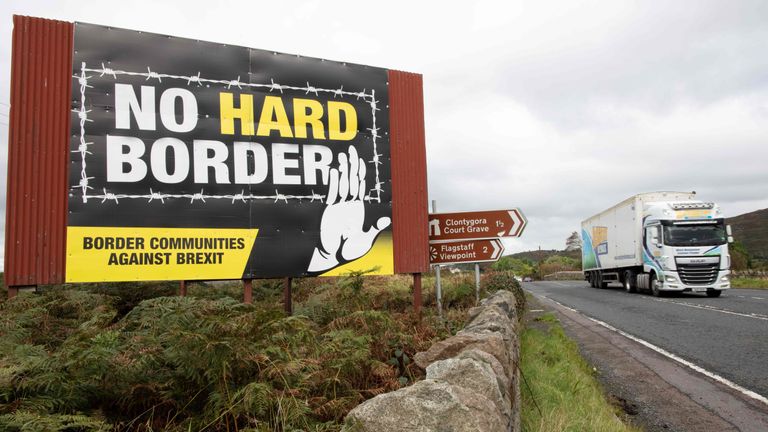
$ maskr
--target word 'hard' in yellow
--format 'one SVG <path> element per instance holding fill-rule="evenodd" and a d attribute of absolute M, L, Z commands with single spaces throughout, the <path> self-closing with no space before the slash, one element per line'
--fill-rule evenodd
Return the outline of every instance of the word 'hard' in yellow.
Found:
<path fill-rule="evenodd" d="M 357 133 L 357 116 L 355 108 L 349 103 L 338 101 L 326 101 L 326 108 L 317 100 L 297 98 L 293 98 L 293 121 L 291 123 L 281 96 L 266 96 L 263 103 L 256 128 L 254 123 L 255 115 L 254 99 L 252 94 L 239 94 L 239 106 L 235 108 L 234 93 L 222 92 L 220 96 L 220 107 L 221 133 L 225 135 L 235 135 L 235 119 L 239 120 L 241 128 L 240 134 L 247 136 L 269 136 L 273 131 L 277 131 L 282 138 L 308 138 L 307 126 L 311 126 L 313 138 L 346 141 L 354 139 Z M 342 114 L 345 120 L 344 131 L 341 126 Z M 326 139 L 326 128 L 329 134 Z"/>

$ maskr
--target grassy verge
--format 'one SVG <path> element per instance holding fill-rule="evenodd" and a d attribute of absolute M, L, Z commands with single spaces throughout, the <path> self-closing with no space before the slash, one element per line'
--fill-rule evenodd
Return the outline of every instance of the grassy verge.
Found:
<path fill-rule="evenodd" d="M 523 430 L 529 432 L 596 431 L 639 431 L 639 429 L 624 424 L 617 416 L 617 409 L 608 403 L 599 384 L 595 378 L 593 371 L 581 356 L 575 343 L 567 338 L 553 314 L 547 313 L 536 319 L 523 333 L 521 342 L 522 356 L 522 371 L 525 378 L 521 389 L 523 397 L 522 418 Z"/>
<path fill-rule="evenodd" d="M 731 284 L 732 288 L 740 288 L 763 289 L 768 289 L 768 279 L 754 278 L 731 278 Z"/>

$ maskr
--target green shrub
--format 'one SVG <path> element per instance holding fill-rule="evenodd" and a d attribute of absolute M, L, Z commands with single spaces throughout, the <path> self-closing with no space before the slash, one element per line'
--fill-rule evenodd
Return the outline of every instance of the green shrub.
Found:
<path fill-rule="evenodd" d="M 73 287 L 97 294 L 105 295 L 114 297 L 114 304 L 120 318 L 129 312 L 141 302 L 145 300 L 160 297 L 178 295 L 179 282 L 152 282 L 148 283 L 138 282 L 120 282 L 116 283 L 81 284 Z"/>
<path fill-rule="evenodd" d="M 86 416 L 78 415 L 43 414 L 19 410 L 11 414 L 0 415 L 0 430 L 8 432 L 28 432 L 38 431 L 53 432 L 57 431 L 76 432 L 94 432 L 109 431 L 113 429 L 101 420 Z"/>
<path fill-rule="evenodd" d="M 22 344 L 41 346 L 50 351 L 55 349 L 82 326 L 100 328 L 112 321 L 117 313 L 114 304 L 114 298 L 92 293 L 55 288 L 39 293 L 26 293 L 18 295 L 12 300 L 0 303 L 0 350 Z"/>
<path fill-rule="evenodd" d="M 484 275 L 481 280 L 481 286 L 487 293 L 491 294 L 499 290 L 508 290 L 514 293 L 516 300 L 517 317 L 522 317 L 525 310 L 525 294 L 520 284 L 515 278 L 514 272 L 508 271 L 498 271 L 496 272 L 489 272 Z"/>

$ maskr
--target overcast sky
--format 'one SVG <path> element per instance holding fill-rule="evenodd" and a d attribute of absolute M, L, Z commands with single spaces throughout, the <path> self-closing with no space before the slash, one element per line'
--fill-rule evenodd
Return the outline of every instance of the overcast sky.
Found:
<path fill-rule="evenodd" d="M 0 5 L 0 186 L 4 218 L 10 75 L 12 14 L 93 23 L 416 72 L 424 75 L 425 118 L 430 199 L 436 199 L 440 212 L 520 207 L 530 222 L 522 238 L 506 242 L 508 253 L 541 247 L 562 249 L 569 233 L 578 229 L 581 220 L 636 193 L 660 190 L 697 191 L 700 199 L 718 201 L 730 217 L 768 206 L 768 1 L 535 1 L 461 2 L 459 6 L 448 6 L 449 2 L 388 1 L 384 2 L 337 1 L 298 2 L 220 1 L 64 1 L 4 0 Z"/>

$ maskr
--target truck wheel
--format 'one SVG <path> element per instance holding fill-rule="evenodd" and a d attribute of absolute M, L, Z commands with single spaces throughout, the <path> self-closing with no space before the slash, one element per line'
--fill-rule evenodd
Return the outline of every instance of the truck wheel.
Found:
<path fill-rule="evenodd" d="M 597 275 L 598 275 L 597 280 L 597 287 L 601 289 L 603 289 L 607 288 L 607 282 L 603 281 L 603 277 L 602 272 L 598 272 Z"/>
<path fill-rule="evenodd" d="M 627 293 L 633 293 L 637 292 L 635 277 L 635 274 L 631 270 L 627 270 L 624 274 L 624 287 Z"/>
<path fill-rule="evenodd" d="M 595 271 L 591 272 L 590 273 L 589 281 L 590 283 L 590 287 L 595 288 L 597 288 L 597 272 L 593 272 Z"/>
<path fill-rule="evenodd" d="M 707 298 L 708 297 L 720 297 L 720 296 L 722 292 L 721 290 L 710 290 L 712 289 L 706 291 Z"/>
<path fill-rule="evenodd" d="M 655 273 L 650 274 L 650 279 L 649 283 L 652 295 L 655 297 L 661 297 L 662 293 L 658 288 L 657 282 L 657 278 Z"/>

